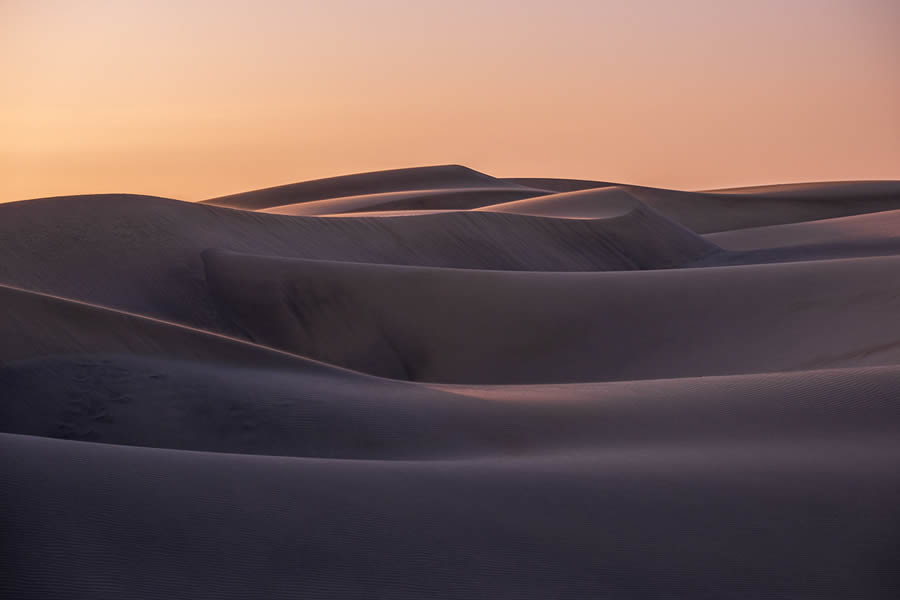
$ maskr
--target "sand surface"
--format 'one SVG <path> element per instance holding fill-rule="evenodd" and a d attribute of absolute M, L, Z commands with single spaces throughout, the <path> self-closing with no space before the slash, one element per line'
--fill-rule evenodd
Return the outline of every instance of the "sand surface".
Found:
<path fill-rule="evenodd" d="M 495 177 L 453 165 L 350 175 L 242 193 L 198 203 L 129 194 L 47 198 L 0 205 L 0 509 L 4 598 L 897 598 L 900 594 L 896 565 L 900 530 L 900 182 L 842 182 L 687 192 L 597 181 Z"/>

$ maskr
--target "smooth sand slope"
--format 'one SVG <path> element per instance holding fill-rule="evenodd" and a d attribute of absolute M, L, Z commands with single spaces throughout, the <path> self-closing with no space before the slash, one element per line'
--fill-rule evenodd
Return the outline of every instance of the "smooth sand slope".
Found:
<path fill-rule="evenodd" d="M 436 269 L 281 259 L 212 252 L 205 254 L 209 286 L 223 315 L 252 341 L 379 376 L 410 380 L 463 383 L 532 383 L 642 379 L 762 372 L 894 363 L 900 360 L 900 326 L 891 318 L 900 308 L 900 257 L 664 271 L 608 273 L 521 273 Z"/>
<path fill-rule="evenodd" d="M 884 212 L 765 227 L 752 228 L 709 235 L 705 238 L 727 248 L 737 250 L 743 250 L 810 245 L 844 245 L 896 241 L 900 236 L 900 211 L 884 211 Z"/>
<path fill-rule="evenodd" d="M 498 212 L 560 218 L 590 219 L 607 218 L 630 211 L 636 206 L 643 206 L 640 202 L 622 186 L 609 186 L 596 189 L 589 189 L 558 193 L 490 205 L 477 209 L 481 211 Z"/>
<path fill-rule="evenodd" d="M 892 561 L 896 549 L 899 447 L 895 439 L 814 443 L 647 445 L 596 452 L 466 461 L 358 461 L 217 454 L 141 448 L 0 434 L 0 451 L 15 460 L 0 482 L 0 514 L 7 516 L 4 566 L 17 575 L 4 583 L 11 597 L 126 598 L 365 598 L 730 597 L 891 598 L 899 589 Z"/>
<path fill-rule="evenodd" d="M 191 360 L 207 359 L 225 364 L 255 366 L 288 366 L 296 368 L 321 368 L 314 363 L 278 350 L 217 334 L 143 316 L 48 295 L 0 285 L 0 360 L 5 361 L 47 356 L 101 353 L 121 353 Z"/>
<path fill-rule="evenodd" d="M 289 257 L 483 269 L 534 270 L 598 270 L 672 267 L 702 258 L 718 248 L 697 235 L 651 212 L 637 209 L 612 219 L 584 221 L 474 212 L 455 212 L 400 218 L 309 218 L 253 213 L 150 197 L 106 195 L 43 199 L 0 205 L 0 283 L 96 303 L 207 329 L 225 331 L 207 292 L 201 253 L 210 248 Z"/>
<path fill-rule="evenodd" d="M 504 178 L 504 180 L 512 183 L 554 192 L 565 192 L 616 185 L 615 183 L 587 180 L 573 179 L 549 178 Z"/>
<path fill-rule="evenodd" d="M 0 583 L 0 597 L 21 599 L 224 598 L 535 598 L 893 599 L 900 596 L 895 565 L 900 536 L 900 235 L 900 182 L 845 182 L 686 192 L 583 180 L 499 178 L 452 165 L 351 175 L 259 190 L 198 203 L 131 195 L 62 196 L 0 205 Z"/>
<path fill-rule="evenodd" d="M 438 166 L 391 170 L 342 176 L 279 186 L 206 200 L 205 204 L 250 210 L 255 210 L 333 198 L 412 190 L 431 190 L 453 188 L 478 188 L 491 187 L 520 189 L 534 192 L 538 190 L 512 182 L 501 180 L 459 165 L 443 165 Z"/>
<path fill-rule="evenodd" d="M 337 214 L 353 211 L 443 209 L 466 209 L 512 202 L 531 197 L 555 194 L 560 198 L 520 203 L 523 214 L 592 218 L 605 197 L 615 204 L 623 194 L 635 198 L 667 217 L 699 233 L 709 233 L 900 209 L 900 182 L 889 181 L 830 182 L 763 186 L 692 192 L 688 192 L 596 181 L 546 178 L 516 178 L 498 179 L 458 165 L 444 165 L 342 176 L 252 191 L 208 200 L 203 203 L 247 210 L 266 210 L 296 215 Z M 567 193 L 585 190 L 603 191 L 590 202 L 585 201 L 589 196 L 566 197 Z M 317 201 L 323 204 L 303 208 L 302 204 Z M 497 210 L 517 212 L 514 205 Z M 493 189 L 492 193 L 484 193 L 485 188 Z"/>
<path fill-rule="evenodd" d="M 469 188 L 403 191 L 361 195 L 292 204 L 265 209 L 260 212 L 300 216 L 331 215 L 361 212 L 411 210 L 455 210 L 468 209 L 543 195 L 547 192 L 517 188 Z"/>
<path fill-rule="evenodd" d="M 696 378 L 555 385 L 507 386 L 435 385 L 383 379 L 310 364 L 291 368 L 279 363 L 256 368 L 236 368 L 231 364 L 108 354 L 84 354 L 6 362 L 0 373 L 6 396 L 0 411 L 5 432 L 75 440 L 189 450 L 305 457 L 387 460 L 448 459 L 533 456 L 548 452 L 582 452 L 663 444 L 675 447 L 694 444 L 813 443 L 844 439 L 885 438 L 898 435 L 900 366 Z"/>
<path fill-rule="evenodd" d="M 605 212 L 607 205 L 617 206 L 630 198 L 641 202 L 664 216 L 700 233 L 708 233 L 814 220 L 881 211 L 900 209 L 900 182 L 847 182 L 846 183 L 793 186 L 767 186 L 757 190 L 718 192 L 686 192 L 628 185 L 606 185 L 597 189 L 571 191 L 482 208 L 487 210 L 546 216 L 577 218 L 592 218 Z"/>

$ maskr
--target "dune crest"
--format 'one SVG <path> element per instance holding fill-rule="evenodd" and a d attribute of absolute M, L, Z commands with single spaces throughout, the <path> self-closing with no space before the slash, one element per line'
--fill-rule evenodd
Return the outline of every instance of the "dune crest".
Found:
<path fill-rule="evenodd" d="M 489 187 L 463 187 L 456 189 L 417 190 L 359 195 L 290 204 L 261 210 L 263 212 L 299 216 L 331 215 L 367 211 L 398 210 L 464 210 L 542 195 L 547 192 L 519 188 Z"/>
<path fill-rule="evenodd" d="M 279 186 L 205 200 L 204 204 L 249 210 L 256 210 L 311 201 L 351 196 L 412 190 L 426 190 L 492 186 L 528 190 L 532 188 L 501 180 L 459 165 L 442 165 L 438 166 L 412 168 L 348 175 Z"/>

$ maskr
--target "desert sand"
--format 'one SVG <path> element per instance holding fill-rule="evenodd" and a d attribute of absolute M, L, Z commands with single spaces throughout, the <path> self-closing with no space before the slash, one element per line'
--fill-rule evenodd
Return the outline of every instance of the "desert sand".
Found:
<path fill-rule="evenodd" d="M 12 598 L 897 598 L 900 594 L 896 565 L 900 527 L 900 182 L 838 182 L 687 192 L 600 181 L 493 177 L 458 165 L 348 175 L 241 193 L 197 203 L 126 194 L 58 197 L 0 204 L 0 442 L 0 514 L 4 535 L 0 596 Z"/>

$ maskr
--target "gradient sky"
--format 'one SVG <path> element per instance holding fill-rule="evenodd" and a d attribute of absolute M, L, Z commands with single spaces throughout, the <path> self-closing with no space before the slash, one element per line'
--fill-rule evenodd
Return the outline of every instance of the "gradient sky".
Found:
<path fill-rule="evenodd" d="M 900 1 L 894 0 L 494 0 L 300 0 L 296 1 L 178 0 L 0 0 L 0 202 L 60 194 L 115 192 L 143 193 L 191 200 L 337 174 L 430 164 L 458 163 L 499 176 L 577 177 L 689 189 L 815 180 L 900 179 Z"/>

